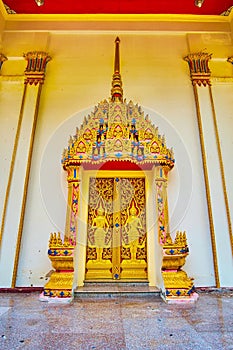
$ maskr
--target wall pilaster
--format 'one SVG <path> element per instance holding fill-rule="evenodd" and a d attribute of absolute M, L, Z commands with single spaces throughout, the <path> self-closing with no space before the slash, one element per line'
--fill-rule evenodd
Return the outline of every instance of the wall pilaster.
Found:
<path fill-rule="evenodd" d="M 16 134 L 14 144 L 10 170 L 7 187 L 8 190 L 5 197 L 1 228 L 0 266 L 1 285 L 7 287 L 16 287 L 17 274 L 20 252 L 21 241 L 23 232 L 25 210 L 26 208 L 29 181 L 34 141 L 38 116 L 41 93 L 45 77 L 45 71 L 46 65 L 50 58 L 46 52 L 39 52 L 35 51 L 24 54 L 27 64 L 25 72 L 25 78 Z"/>
<path fill-rule="evenodd" d="M 232 278 L 228 276 L 226 266 L 232 265 L 232 237 L 231 222 L 227 194 L 220 142 L 216 115 L 211 84 L 211 73 L 209 65 L 212 55 L 205 52 L 198 52 L 187 55 L 184 59 L 189 65 L 191 81 L 192 82 L 196 109 L 197 121 L 198 125 L 205 185 L 211 243 L 212 245 L 213 260 L 216 288 L 232 285 Z M 221 243 L 228 242 L 226 251 L 226 246 Z"/>

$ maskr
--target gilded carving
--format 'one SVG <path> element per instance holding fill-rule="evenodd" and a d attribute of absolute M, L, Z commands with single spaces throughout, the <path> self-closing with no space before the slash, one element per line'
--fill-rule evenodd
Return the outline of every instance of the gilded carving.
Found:
<path fill-rule="evenodd" d="M 171 169 L 174 165 L 174 157 L 173 150 L 167 148 L 164 136 L 158 135 L 158 128 L 151 123 L 148 116 L 144 117 L 144 113 L 139 105 L 134 105 L 132 101 L 128 103 L 120 103 L 104 100 L 96 106 L 93 113 L 85 120 L 80 129 L 76 130 L 76 135 L 70 138 L 68 148 L 64 150 L 62 160 L 63 168 L 68 171 L 73 166 L 77 167 L 86 163 L 99 164 L 107 161 L 130 161 L 141 165 L 148 164 L 167 166 Z"/>
<path fill-rule="evenodd" d="M 51 275 L 49 280 L 44 287 L 43 297 L 56 298 L 54 297 L 63 298 L 72 298 L 72 291 L 74 271 L 73 259 L 74 251 L 74 247 L 66 238 L 63 243 L 61 238 L 60 233 L 51 233 L 49 242 L 49 246 L 48 255 L 52 265 L 55 270 Z"/>
<path fill-rule="evenodd" d="M 190 298 L 190 297 L 194 291 L 193 280 L 187 276 L 186 272 L 185 272 L 181 270 L 180 271 L 176 271 L 172 272 L 162 271 L 163 278 L 166 289 L 166 298 L 169 300 L 171 297 L 172 299 L 182 297 L 186 297 Z"/>
<path fill-rule="evenodd" d="M 170 236 L 166 241 L 163 246 L 162 277 L 163 275 L 164 284 L 166 292 L 165 293 L 165 298 L 167 301 L 182 298 L 192 298 L 194 290 L 194 286 L 193 279 L 188 277 L 186 273 L 181 269 L 185 263 L 185 260 L 188 254 L 189 250 L 187 244 L 186 233 L 177 231 L 174 243 Z"/>
<path fill-rule="evenodd" d="M 212 55 L 201 51 L 202 52 L 192 53 L 184 57 L 184 60 L 188 62 L 190 71 L 191 78 L 193 85 L 197 85 L 202 86 L 211 85 L 210 77 L 211 73 L 210 69 L 209 68 L 209 60 L 211 59 Z"/>
<path fill-rule="evenodd" d="M 41 51 L 33 51 L 27 53 L 23 55 L 24 57 L 27 61 L 27 65 L 25 71 L 25 84 L 30 84 L 30 85 L 34 84 L 35 85 L 44 83 L 46 66 L 47 64 L 51 59 L 51 58 L 48 54 L 48 53 Z"/>
<path fill-rule="evenodd" d="M 128 277 L 132 270 L 136 278 L 139 270 L 138 278 L 146 277 L 145 269 L 147 266 L 146 233 L 145 196 L 145 178 L 91 178 L 89 188 L 88 233 L 88 240 L 86 264 L 86 279 L 91 279 L 98 271 L 100 279 L 108 278 L 119 279 Z"/>

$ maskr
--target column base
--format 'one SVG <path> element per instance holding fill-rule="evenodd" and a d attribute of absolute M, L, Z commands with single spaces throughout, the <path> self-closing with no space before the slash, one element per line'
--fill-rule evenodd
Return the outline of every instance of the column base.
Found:
<path fill-rule="evenodd" d="M 200 296 L 195 292 L 188 296 L 183 296 L 179 297 L 171 296 L 167 296 L 161 293 L 161 298 L 166 302 L 164 303 L 171 304 L 192 304 L 196 302 Z"/>
<path fill-rule="evenodd" d="M 39 296 L 39 301 L 43 302 L 54 303 L 63 304 L 67 304 L 72 302 L 74 297 L 73 298 L 73 293 L 71 297 L 62 297 L 64 298 L 59 297 L 55 296 L 57 297 L 52 297 L 44 295 L 44 292 L 42 292 Z"/>

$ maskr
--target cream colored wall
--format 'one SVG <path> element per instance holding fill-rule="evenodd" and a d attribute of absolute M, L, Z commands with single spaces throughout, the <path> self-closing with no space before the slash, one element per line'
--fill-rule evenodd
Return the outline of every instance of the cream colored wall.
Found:
<path fill-rule="evenodd" d="M 226 210 L 221 210 L 219 203 L 224 200 L 224 193 L 220 196 L 213 198 L 216 204 L 215 219 L 216 217 L 216 226 L 220 233 L 217 237 L 217 245 L 219 248 L 219 271 L 226 285 L 232 285 L 232 279 L 233 263 L 230 239 L 229 236 L 228 222 L 230 219 L 232 225 L 233 211 L 233 182 L 232 175 L 233 167 L 231 159 L 232 157 L 233 143 L 232 139 L 233 121 L 232 115 L 233 107 L 233 102 L 232 93 L 229 93 L 229 90 L 233 91 L 233 81 L 232 76 L 230 80 L 223 82 L 213 82 L 213 94 L 214 98 L 218 129 L 219 132 L 221 149 L 225 179 L 226 192 L 225 196 L 228 200 L 229 210 L 229 216 L 228 220 Z M 220 175 L 221 180 L 219 182 L 220 191 L 224 192 L 222 185 L 222 176 Z M 213 181 L 216 188 L 216 176 Z M 233 66 L 230 67 L 233 73 Z M 223 106 L 227 106 L 227 108 L 223 108 Z"/>
<path fill-rule="evenodd" d="M 225 33 L 220 35 L 212 33 L 207 36 L 172 32 L 102 32 L 98 31 L 88 32 L 31 32 L 9 31 L 4 33 L 3 42 L 4 53 L 9 57 L 19 57 L 24 52 L 35 50 L 46 50 L 53 58 L 47 65 L 46 79 L 42 93 L 33 156 L 17 281 L 17 286 L 40 286 L 45 283 L 46 275 L 51 268 L 47 253 L 47 245 L 50 232 L 63 231 L 65 226 L 66 196 L 66 179 L 60 165 L 62 149 L 67 146 L 69 135 L 75 133 L 75 127 L 80 125 L 84 116 L 101 100 L 109 97 L 113 70 L 114 41 L 117 34 L 121 38 L 121 70 L 125 98 L 139 103 L 149 113 L 152 120 L 166 136 L 168 147 L 174 147 L 177 168 L 171 172 L 169 182 L 169 203 L 172 235 L 178 230 L 186 230 L 190 251 L 185 268 L 189 275 L 194 277 L 196 286 L 211 286 L 215 285 L 213 263 L 200 147 L 193 92 L 187 63 L 181 59 L 191 51 L 199 51 L 206 47 L 218 58 L 222 58 L 232 53 L 231 34 Z M 231 181 L 232 165 L 227 162 L 231 152 L 228 146 L 230 134 L 225 141 L 225 131 L 230 130 L 232 103 L 232 84 L 224 84 L 224 93 L 215 97 L 219 119 L 223 114 L 226 118 L 221 126 L 220 134 L 223 145 L 224 162 L 228 188 L 232 188 Z M 227 61 L 213 61 L 211 67 L 217 76 L 223 73 L 232 76 L 232 67 Z M 16 60 L 11 69 L 18 73 L 23 74 L 22 61 Z M 16 84 L 12 83 L 12 101 L 17 101 Z M 223 275 L 221 284 L 228 285 L 232 282 Z M 10 62 L 4 63 L 5 69 L 10 66 Z M 5 118 L 0 108 L 0 119 Z M 12 137 L 7 144 L 12 148 Z M 222 102 L 222 95 L 228 96 Z M 6 180 L 7 172 L 2 176 Z M 221 266 L 222 270 L 230 267 Z M 1 155 L 5 151 L 1 147 Z"/>

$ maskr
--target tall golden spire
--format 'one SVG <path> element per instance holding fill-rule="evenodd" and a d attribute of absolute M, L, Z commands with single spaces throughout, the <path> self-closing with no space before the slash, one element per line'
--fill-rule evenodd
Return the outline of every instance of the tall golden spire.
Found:
<path fill-rule="evenodd" d="M 111 100 L 114 102 L 118 101 L 123 102 L 123 93 L 121 77 L 120 72 L 120 61 L 119 46 L 120 40 L 118 36 L 115 41 L 115 53 L 114 72 L 112 82 L 111 97 L 112 95 Z"/>

